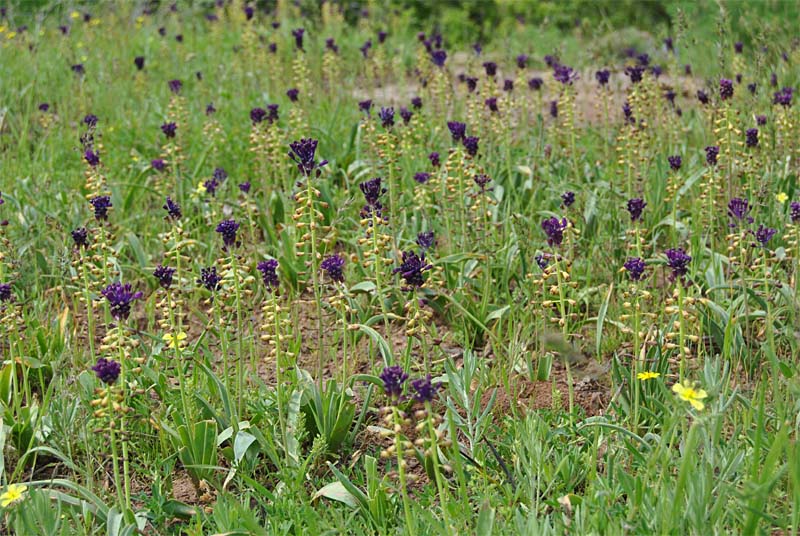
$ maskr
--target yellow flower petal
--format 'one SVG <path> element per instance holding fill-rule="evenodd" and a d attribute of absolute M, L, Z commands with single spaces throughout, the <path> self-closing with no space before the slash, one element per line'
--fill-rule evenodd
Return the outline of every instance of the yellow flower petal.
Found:
<path fill-rule="evenodd" d="M 652 379 L 654 379 L 660 377 L 660 373 L 651 371 L 644 371 L 646 372 L 641 372 L 637 374 L 637 378 L 640 380 L 645 381 Z"/>
<path fill-rule="evenodd" d="M 785 192 L 781 192 L 775 195 L 775 197 L 778 202 L 782 204 L 786 202 L 788 200 L 788 196 Z"/>

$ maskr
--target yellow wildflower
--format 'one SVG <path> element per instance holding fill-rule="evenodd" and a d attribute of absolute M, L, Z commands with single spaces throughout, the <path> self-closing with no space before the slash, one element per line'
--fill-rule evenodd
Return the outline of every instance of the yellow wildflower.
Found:
<path fill-rule="evenodd" d="M 28 486 L 21 484 L 12 484 L 7 487 L 6 491 L 0 494 L 0 506 L 5 508 L 23 499 Z"/>
<path fill-rule="evenodd" d="M 206 193 L 207 189 L 204 183 L 204 181 L 200 181 L 198 184 L 196 191 L 197 194 L 201 195 Z"/>
<path fill-rule="evenodd" d="M 660 377 L 660 373 L 656 372 L 648 371 L 644 372 L 641 372 L 637 374 L 637 378 L 640 380 L 645 381 L 652 379 L 654 379 Z"/>
<path fill-rule="evenodd" d="M 78 11 L 73 11 L 70 15 L 70 19 L 71 17 L 74 21 L 75 20 L 81 17 L 81 15 Z"/>
<path fill-rule="evenodd" d="M 165 334 L 162 338 L 164 342 L 168 343 L 167 348 L 174 349 L 176 346 L 176 344 L 179 344 L 187 338 L 186 332 L 180 332 L 177 334 L 173 334 L 169 333 Z"/>
<path fill-rule="evenodd" d="M 777 201 L 781 204 L 783 204 L 788 200 L 788 196 L 785 192 L 781 192 L 777 194 L 776 193 L 775 197 Z"/>
<path fill-rule="evenodd" d="M 705 390 L 693 387 L 688 381 L 684 381 L 683 384 L 679 383 L 674 384 L 672 388 L 673 392 L 675 392 L 681 400 L 688 402 L 698 411 L 702 411 L 705 406 L 702 400 L 709 396 Z"/>

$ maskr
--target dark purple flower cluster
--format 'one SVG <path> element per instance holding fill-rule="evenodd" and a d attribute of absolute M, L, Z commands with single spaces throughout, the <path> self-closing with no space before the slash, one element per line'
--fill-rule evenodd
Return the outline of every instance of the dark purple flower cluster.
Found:
<path fill-rule="evenodd" d="M 489 111 L 494 113 L 499 111 L 498 104 L 497 105 L 498 100 L 497 97 L 488 97 L 484 102 L 485 106 L 489 109 Z"/>
<path fill-rule="evenodd" d="M 95 219 L 99 221 L 104 221 L 108 219 L 108 210 L 113 206 L 111 200 L 109 196 L 97 196 L 91 199 L 90 203 L 93 207 Z"/>
<path fill-rule="evenodd" d="M 543 82 L 542 78 L 538 77 L 534 77 L 528 80 L 528 87 L 532 90 L 537 91 L 541 89 L 543 85 Z"/>
<path fill-rule="evenodd" d="M 503 91 L 507 92 L 511 92 L 514 88 L 514 84 L 513 80 L 507 79 L 505 81 L 504 79 Z"/>
<path fill-rule="evenodd" d="M 489 183 L 491 182 L 491 178 L 485 174 L 479 174 L 475 175 L 473 179 L 477 186 L 480 188 L 481 192 L 485 192 Z"/>
<path fill-rule="evenodd" d="M 363 58 L 367 59 L 369 50 L 372 48 L 372 42 L 371 40 L 367 40 L 359 49 L 361 51 Z"/>
<path fill-rule="evenodd" d="M 382 180 L 379 176 L 361 183 L 359 186 L 365 198 L 366 204 L 362 209 L 361 214 L 361 218 L 369 218 L 374 214 L 377 219 L 383 218 L 382 213 L 383 206 L 380 201 L 380 197 L 387 192 L 387 188 L 382 187 Z"/>
<path fill-rule="evenodd" d="M 339 48 L 335 42 L 335 38 L 327 38 L 325 41 L 326 50 L 333 52 L 334 54 L 338 54 L 339 50 Z"/>
<path fill-rule="evenodd" d="M 778 104 L 785 107 L 790 107 L 792 103 L 793 93 L 793 89 L 790 87 L 784 87 L 783 89 L 775 93 L 774 92 L 773 103 Z"/>
<path fill-rule="evenodd" d="M 413 112 L 406 107 L 405 106 L 401 106 L 399 112 L 404 124 L 408 124 L 413 116 Z"/>
<path fill-rule="evenodd" d="M 794 201 L 790 203 L 790 218 L 793 224 L 800 223 L 800 202 Z"/>
<path fill-rule="evenodd" d="M 603 69 L 595 72 L 595 77 L 597 81 L 600 86 L 605 86 L 609 83 L 610 77 L 610 71 L 607 69 Z"/>
<path fill-rule="evenodd" d="M 636 257 L 631 257 L 625 262 L 623 266 L 632 281 L 640 281 L 644 276 L 646 267 L 646 263 L 643 259 Z"/>
<path fill-rule="evenodd" d="M 422 232 L 417 235 L 416 244 L 420 247 L 423 252 L 433 247 L 436 243 L 435 236 L 433 231 L 429 231 L 425 232 Z"/>
<path fill-rule="evenodd" d="M 578 75 L 576 71 L 570 67 L 565 65 L 557 64 L 553 68 L 553 73 L 554 79 L 562 84 L 566 85 L 570 85 L 578 79 Z"/>
<path fill-rule="evenodd" d="M 145 57 L 143 56 L 138 56 L 134 58 L 134 63 L 136 67 L 139 71 L 143 70 L 145 62 Z"/>
<path fill-rule="evenodd" d="M 452 121 L 448 121 L 447 125 L 452 137 L 453 142 L 459 142 L 464 140 L 466 133 L 466 124 L 462 122 Z"/>
<path fill-rule="evenodd" d="M 267 113 L 265 109 L 258 107 L 256 107 L 250 110 L 249 116 L 253 124 L 258 124 L 264 121 L 267 117 Z"/>
<path fill-rule="evenodd" d="M 99 154 L 91 149 L 87 149 L 84 154 L 84 158 L 88 165 L 92 167 L 99 166 L 100 162 Z"/>
<path fill-rule="evenodd" d="M 404 280 L 408 290 L 421 287 L 424 283 L 424 272 L 430 270 L 433 266 L 426 261 L 424 251 L 419 255 L 412 251 L 406 251 L 402 253 L 402 262 L 400 267 L 394 269 L 392 273 L 399 273 Z"/>
<path fill-rule="evenodd" d="M 549 106 L 549 110 L 550 116 L 554 119 L 558 117 L 559 110 L 558 107 L 558 100 L 551 100 Z"/>
<path fill-rule="evenodd" d="M 642 198 L 633 198 L 627 201 L 627 209 L 630 215 L 631 221 L 633 222 L 640 221 L 642 213 L 647 204 Z"/>
<path fill-rule="evenodd" d="M 167 217 L 176 220 L 182 218 L 182 213 L 180 205 L 174 201 L 168 196 L 162 208 L 166 210 L 168 215 Z"/>
<path fill-rule="evenodd" d="M 428 158 L 434 168 L 438 168 L 440 165 L 440 157 L 439 153 L 434 151 L 434 152 L 429 153 Z"/>
<path fill-rule="evenodd" d="M 389 107 L 387 108 L 381 107 L 378 116 L 381 121 L 382 127 L 389 129 L 394 126 L 395 122 L 394 117 L 395 112 L 393 107 Z"/>
<path fill-rule="evenodd" d="M 488 61 L 483 63 L 483 66 L 488 77 L 492 77 L 496 76 L 497 70 L 497 66 L 496 62 Z"/>
<path fill-rule="evenodd" d="M 633 115 L 632 108 L 629 102 L 625 101 L 623 104 L 622 109 L 623 113 L 626 123 L 631 124 L 635 124 L 635 119 Z"/>
<path fill-rule="evenodd" d="M 421 97 L 417 96 L 413 97 L 412 97 L 410 101 L 411 105 L 414 109 L 421 109 L 423 104 L 422 101 Z"/>
<path fill-rule="evenodd" d="M 668 162 L 671 170 L 676 171 L 680 171 L 682 164 L 682 159 L 680 155 L 674 155 L 668 157 Z"/>
<path fill-rule="evenodd" d="M 438 67 L 443 68 L 447 59 L 447 54 L 445 50 L 440 49 L 438 50 L 433 50 L 430 54 L 431 61 Z"/>
<path fill-rule="evenodd" d="M 334 254 L 327 257 L 321 262 L 320 267 L 332 281 L 342 283 L 344 282 L 344 275 L 343 268 L 346 260 L 338 254 Z"/>
<path fill-rule="evenodd" d="M 144 294 L 140 291 L 136 292 L 133 291 L 130 283 L 113 282 L 100 292 L 107 300 L 109 304 L 112 317 L 119 321 L 123 321 L 127 319 L 130 314 L 131 306 L 134 301 L 142 298 Z"/>
<path fill-rule="evenodd" d="M 709 166 L 715 166 L 718 161 L 719 150 L 719 146 L 706 146 L 705 149 L 706 157 L 706 161 Z"/>
<path fill-rule="evenodd" d="M 248 180 L 244 182 L 239 184 L 238 187 L 241 192 L 245 194 L 249 193 L 251 188 L 251 184 Z"/>
<path fill-rule="evenodd" d="M 479 138 L 474 136 L 465 136 L 463 139 L 463 145 L 467 153 L 468 154 L 473 157 L 476 156 L 479 148 Z"/>
<path fill-rule="evenodd" d="M 303 45 L 303 41 L 305 30 L 304 28 L 297 28 L 291 32 L 295 40 L 296 48 L 302 51 L 304 51 Z"/>
<path fill-rule="evenodd" d="M 160 286 L 165 289 L 169 289 L 172 284 L 175 271 L 175 268 L 169 267 L 162 265 L 158 265 L 155 269 L 153 273 L 154 277 L 158 280 Z"/>
<path fill-rule="evenodd" d="M 99 357 L 95 365 L 91 369 L 100 381 L 108 385 L 113 384 L 119 377 L 121 370 L 121 366 L 118 362 L 101 357 Z"/>
<path fill-rule="evenodd" d="M 529 56 L 525 54 L 519 54 L 516 58 L 516 63 L 518 68 L 521 69 L 525 69 L 527 66 L 529 58 Z"/>
<path fill-rule="evenodd" d="M 637 66 L 627 66 L 624 72 L 630 79 L 631 83 L 636 84 L 642 81 L 643 75 L 646 69 L 642 66 L 637 65 Z"/>
<path fill-rule="evenodd" d="M 83 123 L 88 127 L 86 128 L 92 129 L 96 128 L 98 122 L 98 118 L 96 115 L 92 114 L 87 114 L 83 119 Z"/>
<path fill-rule="evenodd" d="M 12 288 L 11 284 L 7 283 L 2 283 L 0 286 L 0 302 L 9 302 L 13 300 Z"/>
<path fill-rule="evenodd" d="M 201 268 L 201 277 L 196 281 L 198 285 L 205 288 L 212 293 L 218 291 L 222 278 L 217 272 L 215 265 L 208 268 Z"/>
<path fill-rule="evenodd" d="M 709 98 L 707 93 L 703 90 L 698 90 L 696 94 L 698 100 L 701 104 L 706 105 L 708 104 L 710 99 Z"/>
<path fill-rule="evenodd" d="M 241 242 L 237 242 L 237 234 L 240 224 L 232 219 L 224 220 L 218 224 L 215 230 L 223 238 L 224 249 L 239 246 Z"/>
<path fill-rule="evenodd" d="M 426 183 L 430 178 L 430 173 L 426 172 L 419 172 L 414 175 L 414 179 L 417 183 L 422 184 Z"/>
<path fill-rule="evenodd" d="M 758 126 L 765 126 L 767 122 L 767 117 L 764 115 L 757 115 L 756 118 L 756 122 Z"/>
<path fill-rule="evenodd" d="M 183 85 L 181 81 L 177 79 L 176 79 L 168 81 L 168 86 L 170 90 L 173 94 L 179 94 L 181 90 Z"/>
<path fill-rule="evenodd" d="M 394 366 L 386 367 L 379 376 L 383 383 L 385 394 L 389 397 L 391 405 L 395 405 L 402 399 L 403 393 L 403 384 L 409 377 L 400 366 L 396 365 Z"/>
<path fill-rule="evenodd" d="M 757 88 L 757 84 L 754 82 L 747 84 L 747 88 L 751 95 L 755 95 L 756 93 Z"/>
<path fill-rule="evenodd" d="M 734 43 L 734 49 L 737 54 L 742 54 L 743 50 L 743 43 L 741 42 L 738 42 Z"/>
<path fill-rule="evenodd" d="M 775 234 L 777 234 L 777 229 L 767 227 L 762 224 L 760 224 L 758 228 L 754 233 L 756 240 L 761 247 L 765 247 Z"/>
<path fill-rule="evenodd" d="M 731 224 L 733 227 L 743 222 L 752 223 L 754 219 L 749 215 L 752 208 L 747 199 L 743 198 L 732 198 L 729 202 L 727 208 L 728 216 L 733 220 Z"/>
<path fill-rule="evenodd" d="M 159 158 L 151 160 L 151 167 L 155 170 L 159 172 L 160 172 L 164 171 L 166 167 L 166 162 L 162 159 Z"/>
<path fill-rule="evenodd" d="M 759 132 L 757 128 L 751 128 L 746 130 L 746 146 L 752 148 L 757 147 L 759 143 Z"/>
<path fill-rule="evenodd" d="M 358 104 L 359 110 L 366 113 L 368 115 L 370 115 L 370 112 L 373 104 L 371 99 L 366 99 L 368 100 L 360 101 Z"/>
<path fill-rule="evenodd" d="M 216 178 L 212 177 L 212 178 L 207 180 L 203 183 L 203 187 L 206 193 L 215 198 L 217 188 L 219 187 L 219 182 Z"/>
<path fill-rule="evenodd" d="M 562 204 L 566 208 L 568 208 L 575 203 L 575 193 L 571 191 L 567 191 L 561 195 Z"/>
<path fill-rule="evenodd" d="M 734 88 L 733 81 L 724 78 L 719 81 L 719 93 L 721 100 L 725 101 L 733 97 L 734 92 Z"/>
<path fill-rule="evenodd" d="M 556 217 L 551 217 L 542 221 L 541 226 L 547 237 L 548 246 L 559 246 L 563 241 L 563 232 L 568 228 L 568 222 L 565 217 L 560 220 Z"/>
<path fill-rule="evenodd" d="M 279 278 L 277 274 L 278 261 L 274 259 L 260 261 L 257 265 L 257 270 L 261 273 L 263 282 L 267 289 L 275 291 L 279 285 Z"/>
<path fill-rule="evenodd" d="M 692 258 L 681 248 L 677 248 L 673 249 L 668 249 L 665 253 L 667 260 L 667 265 L 671 270 L 671 275 L 670 277 L 673 281 L 684 276 L 688 273 L 688 268 Z"/>
<path fill-rule="evenodd" d="M 412 382 L 412 387 L 415 391 L 413 397 L 415 401 L 423 403 L 429 403 L 433 401 L 439 388 L 441 387 L 441 383 L 432 384 L 432 379 L 430 373 L 424 377 L 413 381 Z"/>
<path fill-rule="evenodd" d="M 175 122 L 166 122 L 160 127 L 164 135 L 168 138 L 174 138 L 177 130 L 177 126 Z"/>
<path fill-rule="evenodd" d="M 328 164 L 328 160 L 323 160 L 318 163 L 315 159 L 318 141 L 310 138 L 304 138 L 290 143 L 290 149 L 289 156 L 295 163 L 300 173 L 307 177 L 316 171 L 316 175 L 319 176 L 321 172 L 321 168 Z"/>
<path fill-rule="evenodd" d="M 88 230 L 84 227 L 79 227 L 71 231 L 71 236 L 73 240 L 76 247 L 80 248 L 84 248 L 89 246 L 88 237 Z"/>
<path fill-rule="evenodd" d="M 291 102 L 297 102 L 298 100 L 299 93 L 299 89 L 295 88 L 290 88 L 286 93 L 287 96 Z"/>

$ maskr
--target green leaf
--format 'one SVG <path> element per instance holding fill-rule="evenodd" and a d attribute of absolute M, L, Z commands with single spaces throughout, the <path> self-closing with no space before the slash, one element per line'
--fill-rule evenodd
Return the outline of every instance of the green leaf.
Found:
<path fill-rule="evenodd" d="M 477 521 L 476 532 L 476 536 L 492 536 L 495 513 L 495 509 L 491 507 L 488 501 L 487 501 L 482 504 Z"/>
<path fill-rule="evenodd" d="M 604 324 L 608 309 L 610 300 L 613 290 L 613 282 L 609 287 L 607 294 L 598 312 L 596 328 L 596 359 L 600 358 L 603 330 Z"/>
<path fill-rule="evenodd" d="M 499 319 L 503 317 L 510 309 L 510 305 L 506 305 L 493 311 L 487 315 L 485 320 L 487 324 L 490 321 Z"/>
<path fill-rule="evenodd" d="M 390 366 L 393 364 L 394 360 L 391 348 L 383 336 L 374 329 L 363 324 L 357 324 L 360 331 L 368 335 L 378 347 L 384 361 L 385 366 Z"/>
<path fill-rule="evenodd" d="M 234 458 L 236 463 L 240 463 L 249 448 L 256 440 L 255 436 L 247 432 L 240 431 L 236 435 L 234 442 Z"/>
<path fill-rule="evenodd" d="M 335 481 L 324 486 L 317 491 L 312 498 L 312 501 L 316 500 L 321 497 L 337 501 L 345 504 L 353 508 L 357 508 L 359 505 L 358 501 L 354 495 L 349 492 L 342 482 L 339 481 Z"/>
<path fill-rule="evenodd" d="M 371 281 L 363 281 L 354 285 L 350 288 L 350 292 L 355 293 L 361 292 L 370 293 L 375 291 L 377 287 L 375 283 Z"/>

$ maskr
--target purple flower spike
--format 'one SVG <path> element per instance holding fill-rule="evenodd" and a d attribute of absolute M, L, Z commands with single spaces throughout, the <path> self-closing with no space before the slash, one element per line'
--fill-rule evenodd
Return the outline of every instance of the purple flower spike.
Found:
<path fill-rule="evenodd" d="M 632 223 L 640 220 L 643 211 L 647 204 L 643 199 L 639 198 L 634 198 L 627 201 L 627 209 L 630 215 Z"/>
<path fill-rule="evenodd" d="M 296 48 L 304 52 L 303 41 L 305 30 L 304 28 L 299 28 L 291 31 L 292 35 L 295 40 Z"/>
<path fill-rule="evenodd" d="M 550 246 L 559 246 L 563 241 L 563 232 L 567 229 L 568 223 L 566 217 L 560 220 L 555 217 L 551 217 L 542 221 L 541 226 L 547 237 L 547 241 Z"/>
<path fill-rule="evenodd" d="M 164 134 L 167 138 L 175 138 L 177 127 L 176 123 L 172 122 L 168 122 L 161 125 L 161 129 Z"/>
<path fill-rule="evenodd" d="M 168 84 L 170 91 L 174 94 L 179 94 L 182 88 L 183 83 L 179 80 L 175 79 L 176 80 L 169 80 Z"/>
<path fill-rule="evenodd" d="M 168 215 L 167 217 L 176 220 L 182 218 L 182 213 L 180 205 L 174 201 L 168 196 L 165 203 L 162 208 L 166 210 Z"/>
<path fill-rule="evenodd" d="M 646 266 L 645 262 L 643 259 L 636 257 L 632 257 L 627 260 L 624 264 L 624 268 L 627 272 L 631 280 L 636 281 L 640 281 L 643 277 L 645 272 Z"/>
<path fill-rule="evenodd" d="M 143 292 L 133 292 L 130 283 L 113 282 L 100 292 L 107 300 L 109 304 L 112 317 L 119 321 L 123 321 L 127 319 L 130 314 L 131 306 L 134 301 L 143 298 Z"/>
<path fill-rule="evenodd" d="M 758 228 L 755 232 L 755 236 L 756 240 L 761 247 L 765 247 L 775 234 L 777 234 L 777 229 L 766 227 L 761 223 Z"/>
<path fill-rule="evenodd" d="M 567 191 L 561 195 L 561 199 L 564 207 L 569 208 L 575 201 L 575 193 L 571 191 Z"/>
<path fill-rule="evenodd" d="M 408 374 L 404 372 L 400 366 L 394 365 L 396 366 L 386 367 L 378 377 L 383 381 L 385 394 L 389 397 L 391 405 L 395 405 L 401 400 L 403 392 L 403 384 L 409 378 Z"/>
<path fill-rule="evenodd" d="M 597 81 L 600 86 L 604 86 L 608 85 L 610 78 L 610 71 L 607 69 L 603 69 L 595 72 L 595 77 Z"/>
<path fill-rule="evenodd" d="M 215 265 L 208 268 L 202 268 L 200 278 L 196 281 L 198 285 L 205 288 L 212 293 L 218 290 L 223 277 L 218 275 Z"/>
<path fill-rule="evenodd" d="M 463 145 L 467 153 L 472 157 L 476 156 L 479 148 L 479 138 L 474 136 L 467 136 L 463 138 Z"/>
<path fill-rule="evenodd" d="M 466 131 L 466 124 L 461 122 L 451 121 L 447 123 L 447 125 L 452 137 L 454 142 L 458 142 L 462 141 L 465 137 Z"/>
<path fill-rule="evenodd" d="M 668 161 L 670 168 L 674 171 L 680 171 L 682 164 L 682 157 L 678 155 L 668 156 Z"/>
<path fill-rule="evenodd" d="M 121 364 L 115 361 L 100 357 L 95 365 L 91 369 L 100 381 L 108 385 L 115 383 L 119 376 L 121 371 Z"/>
<path fill-rule="evenodd" d="M 720 88 L 719 92 L 721 100 L 727 100 L 733 97 L 734 89 L 733 82 L 729 79 L 722 78 L 719 83 Z"/>
<path fill-rule="evenodd" d="M 435 236 L 433 231 L 429 231 L 425 232 L 420 232 L 417 236 L 416 242 L 423 252 L 433 247 L 436 243 Z"/>
<path fill-rule="evenodd" d="M 88 237 L 88 230 L 84 227 L 79 227 L 71 232 L 71 236 L 74 242 L 76 247 L 80 248 L 84 248 L 89 246 Z"/>
<path fill-rule="evenodd" d="M 412 387 L 415 391 L 413 397 L 417 402 L 426 403 L 432 402 L 435 397 L 437 392 L 441 385 L 440 383 L 432 384 L 431 375 L 429 374 L 425 377 L 412 381 Z"/>
<path fill-rule="evenodd" d="M 257 270 L 262 274 L 262 280 L 267 289 L 273 291 L 277 289 L 279 285 L 279 278 L 277 274 L 278 261 L 274 259 L 264 261 L 260 261 L 257 265 Z"/>
<path fill-rule="evenodd" d="M 89 166 L 94 167 L 98 166 L 100 163 L 100 159 L 98 153 L 97 153 L 91 149 L 87 149 L 84 154 L 85 160 Z"/>
<path fill-rule="evenodd" d="M 219 223 L 216 228 L 216 232 L 221 235 L 222 239 L 223 239 L 224 249 L 226 249 L 240 245 L 241 243 L 237 241 L 237 232 L 240 226 L 241 225 L 234 220 L 230 219 L 231 220 L 225 220 Z"/>
<path fill-rule="evenodd" d="M 169 267 L 162 265 L 156 267 L 153 273 L 154 277 L 158 280 L 160 286 L 165 289 L 169 289 L 172 284 L 174 274 L 176 270 L 175 268 Z"/>
<path fill-rule="evenodd" d="M 672 270 L 670 278 L 674 281 L 679 278 L 683 278 L 688 272 L 688 266 L 692 259 L 692 257 L 686 254 L 682 248 L 678 248 L 674 249 L 668 249 L 665 253 L 667 260 L 667 266 Z"/>
<path fill-rule="evenodd" d="M 757 128 L 751 128 L 746 131 L 746 146 L 752 148 L 757 147 L 759 143 L 759 132 Z"/>
<path fill-rule="evenodd" d="M 320 267 L 331 280 L 335 282 L 342 283 L 344 282 L 344 277 L 343 268 L 346 260 L 338 254 L 333 254 L 324 259 L 320 265 Z"/>
<path fill-rule="evenodd" d="M 94 211 L 94 215 L 97 221 L 104 221 L 108 219 L 108 209 L 113 206 L 111 200 L 109 196 L 96 196 L 89 201 L 92 206 Z"/>
<path fill-rule="evenodd" d="M 404 280 L 408 290 L 421 287 L 425 283 L 424 276 L 424 272 L 429 270 L 434 267 L 426 261 L 424 252 L 419 255 L 412 251 L 407 251 L 402 253 L 402 262 L 400 267 L 394 269 L 392 273 L 399 273 Z"/>
<path fill-rule="evenodd" d="M 390 107 L 386 108 L 382 107 L 378 115 L 383 127 L 389 129 L 394 126 L 394 108 Z"/>
<path fill-rule="evenodd" d="M 711 166 L 715 166 L 718 161 L 719 150 L 719 146 L 707 146 L 705 149 L 707 165 Z"/>
<path fill-rule="evenodd" d="M 318 177 L 322 167 L 328 164 L 327 160 L 316 162 L 315 157 L 318 141 L 310 138 L 304 138 L 290 143 L 290 148 L 289 157 L 295 162 L 300 173 L 307 177 L 316 171 Z"/>

